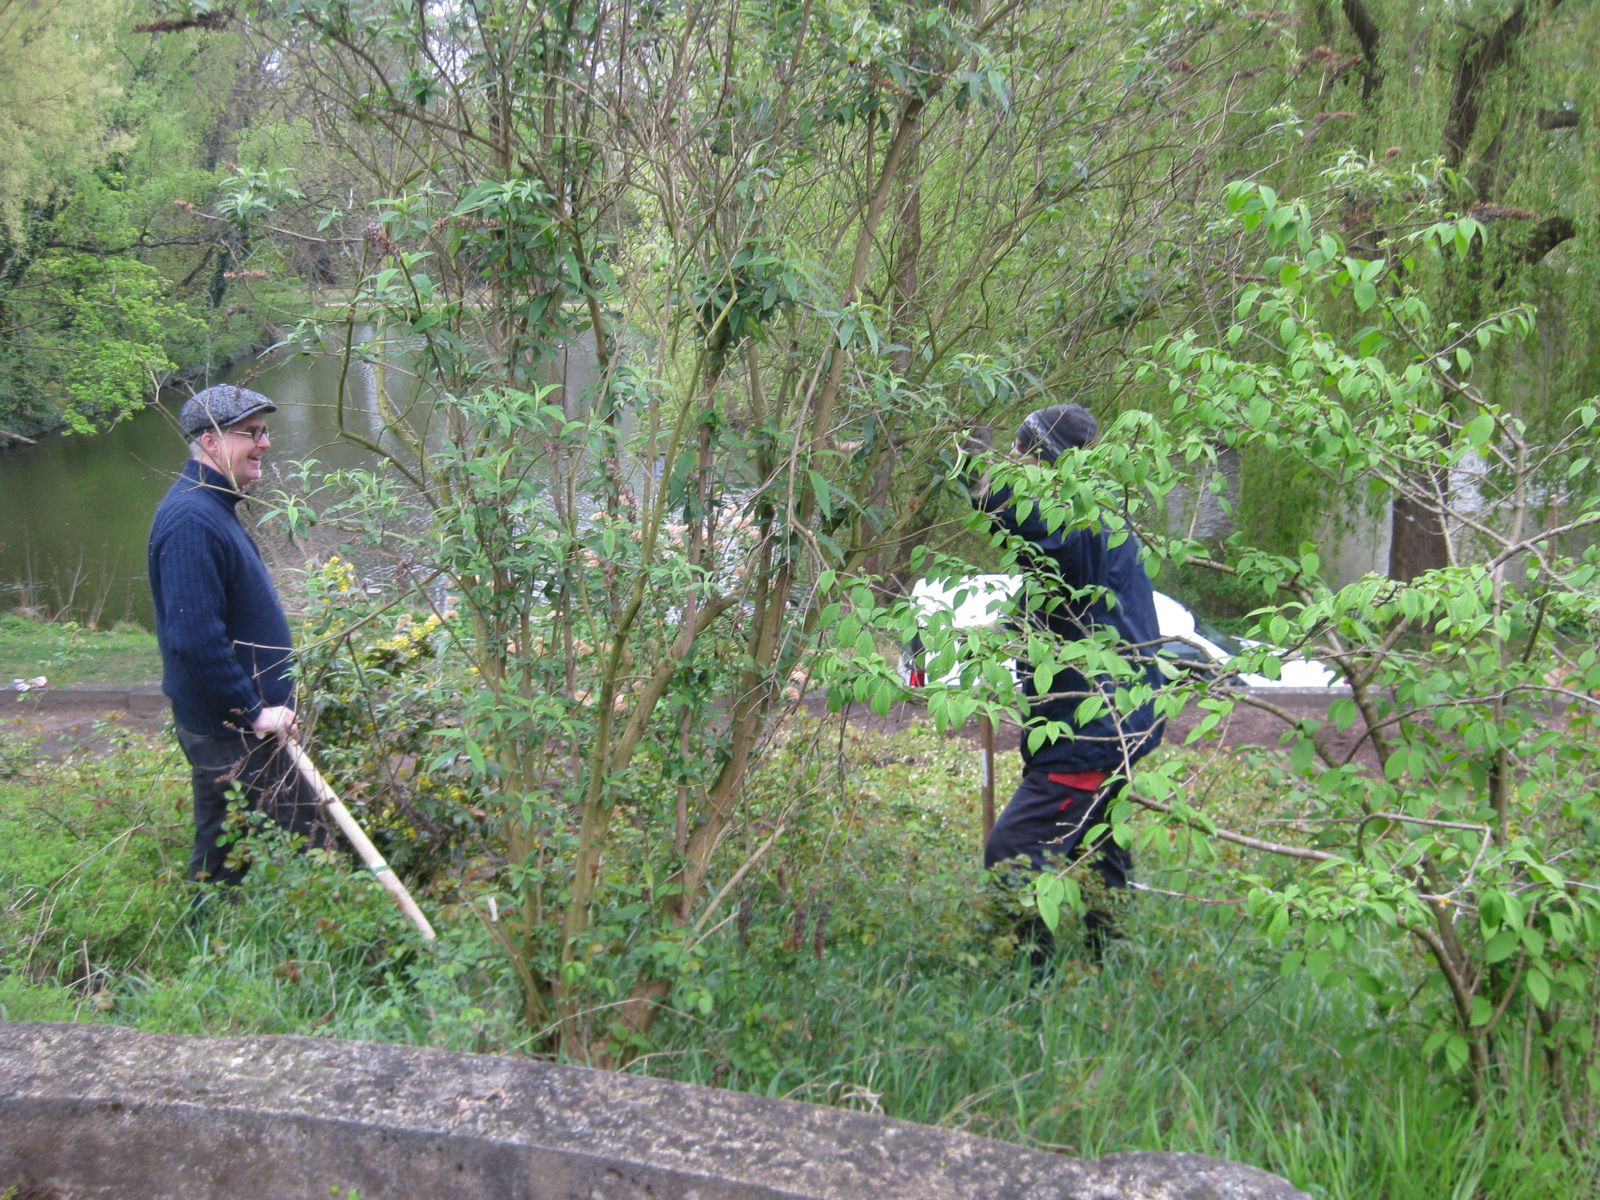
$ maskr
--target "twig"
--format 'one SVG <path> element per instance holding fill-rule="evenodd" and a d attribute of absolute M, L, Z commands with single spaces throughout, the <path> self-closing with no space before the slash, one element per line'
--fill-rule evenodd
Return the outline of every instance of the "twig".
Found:
<path fill-rule="evenodd" d="M 1319 862 L 1338 861 L 1340 857 L 1327 852 L 1265 841 L 1225 830 L 1208 828 L 1191 818 L 1180 818 L 1189 826 L 1218 839 L 1250 848 L 1283 856 Z M 1171 806 L 1156 801 L 1129 788 L 1124 793 L 1140 805 L 1166 815 L 1174 815 Z"/>
<path fill-rule="evenodd" d="M 781 821 L 773 832 L 753 854 L 749 856 L 728 881 L 711 899 L 699 919 L 693 927 L 693 933 L 699 934 L 706 922 L 724 898 L 758 862 L 786 829 L 786 825 Z"/>

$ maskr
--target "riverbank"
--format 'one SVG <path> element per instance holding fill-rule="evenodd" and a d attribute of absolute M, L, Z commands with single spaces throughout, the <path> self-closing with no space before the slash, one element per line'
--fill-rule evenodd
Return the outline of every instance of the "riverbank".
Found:
<path fill-rule="evenodd" d="M 74 622 L 47 622 L 19 613 L 0 614 L 0 686 L 11 694 L 0 693 L 0 729 L 44 739 L 44 754 L 52 757 L 94 740 L 85 736 L 97 722 L 108 721 L 155 732 L 165 723 L 167 708 L 159 689 L 160 661 L 155 636 L 130 624 L 97 631 Z M 1249 691 L 1219 732 L 1224 747 L 1275 746 L 1289 719 L 1323 719 L 1336 692 L 1272 689 L 1258 698 L 1277 712 L 1254 706 Z M 861 706 L 851 709 L 845 723 L 861 734 L 891 736 L 932 721 L 921 703 L 903 703 L 880 717 Z M 1354 726 L 1347 730 L 1327 729 L 1324 734 L 1337 755 L 1362 758 L 1359 732 Z M 1205 713 L 1190 711 L 1173 720 L 1167 733 L 1168 744 L 1181 744 Z M 1015 729 L 1002 729 L 996 739 L 997 751 L 1006 762 L 1014 753 Z M 819 696 L 802 705 L 813 717 L 822 718 L 826 706 Z M 977 726 L 971 723 L 960 735 L 977 743 Z"/>
<path fill-rule="evenodd" d="M 32 614 L 15 612 L 0 614 L 0 686 L 15 690 L 14 680 L 46 679 L 46 683 L 32 690 L 43 691 L 82 687 L 126 687 L 143 685 L 160 677 L 160 658 L 155 636 L 136 626 L 120 624 L 108 629 L 97 629 L 71 621 L 55 622 L 38 619 Z"/>

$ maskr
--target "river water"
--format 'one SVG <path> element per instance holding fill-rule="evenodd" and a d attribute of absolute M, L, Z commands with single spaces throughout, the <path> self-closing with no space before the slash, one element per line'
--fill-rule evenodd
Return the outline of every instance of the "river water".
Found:
<path fill-rule="evenodd" d="M 104 625 L 128 620 L 149 628 L 153 619 L 145 574 L 145 551 L 152 512 L 184 462 L 187 450 L 173 418 L 186 393 L 172 396 L 99 436 L 51 435 L 35 445 L 0 451 L 0 612 L 22 605 L 52 617 L 64 615 Z M 314 458 L 322 470 L 368 464 L 371 455 L 338 438 L 336 424 L 341 368 L 337 359 L 280 355 L 248 364 L 225 379 L 268 394 L 277 404 L 265 477 L 253 490 L 259 495 L 272 493 L 275 473 L 291 463 Z M 1382 538 L 1387 522 L 1356 521 L 1356 533 L 1328 537 L 1324 555 L 1339 580 L 1353 578 L 1387 558 Z M 380 433 L 372 366 L 356 361 L 346 380 L 346 422 L 374 440 Z M 592 341 L 584 337 L 560 355 L 553 376 L 565 383 L 566 397 L 583 396 L 596 377 Z M 398 364 L 385 373 L 391 401 L 401 410 L 427 401 L 420 384 Z M 1202 511 L 1195 533 L 1215 533 L 1209 523 L 1219 512 Z M 270 562 L 282 558 L 264 544 Z"/>
<path fill-rule="evenodd" d="M 173 418 L 189 391 L 184 390 L 100 435 L 56 435 L 0 452 L 0 612 L 22 605 L 48 616 L 67 616 L 104 626 L 128 620 L 150 629 L 153 618 L 145 571 L 146 544 L 153 511 L 186 460 L 188 450 Z M 279 354 L 246 364 L 215 382 L 234 382 L 269 395 L 279 408 L 270 418 L 272 441 L 263 478 L 252 490 L 258 497 L 272 494 L 278 473 L 292 463 L 315 459 L 319 472 L 371 464 L 373 456 L 337 436 L 341 365 L 337 358 Z M 373 366 L 354 359 L 344 382 L 346 426 L 377 442 L 381 433 Z M 564 386 L 555 399 L 582 397 L 591 389 L 596 373 L 592 338 L 585 335 L 558 349 L 550 378 Z M 392 405 L 401 413 L 431 402 L 425 388 L 400 357 L 385 370 L 383 382 Z M 371 327 L 356 327 L 357 342 L 372 337 Z M 269 564 L 281 557 L 263 542 Z"/>
<path fill-rule="evenodd" d="M 187 447 L 173 419 L 186 394 L 172 396 L 104 433 L 92 436 L 50 435 L 36 444 L 0 452 L 0 609 L 25 605 L 53 616 L 62 613 L 104 625 L 125 619 L 150 628 L 151 608 L 145 573 L 145 550 L 152 513 L 187 457 Z M 334 360 L 292 356 L 249 364 L 226 379 L 265 393 L 276 402 L 267 472 L 254 491 L 271 492 L 274 472 L 292 461 L 314 458 L 325 468 L 361 465 L 371 456 L 336 437 L 339 364 Z M 378 434 L 370 366 L 355 363 L 347 381 L 347 424 L 353 408 L 358 428 L 369 437 Z M 392 399 L 401 406 L 416 398 L 418 384 L 400 371 L 389 371 L 386 380 Z"/>

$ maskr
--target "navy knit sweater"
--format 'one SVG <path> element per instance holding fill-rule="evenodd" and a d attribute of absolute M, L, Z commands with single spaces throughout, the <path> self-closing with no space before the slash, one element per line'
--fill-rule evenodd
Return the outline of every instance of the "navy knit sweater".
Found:
<path fill-rule="evenodd" d="M 156 510 L 149 543 L 147 564 L 163 666 L 163 691 L 171 699 L 176 723 L 190 732 L 219 736 L 247 728 L 264 707 L 293 704 L 291 634 L 258 548 L 240 524 L 236 509 L 242 497 L 220 473 L 192 459 Z"/>

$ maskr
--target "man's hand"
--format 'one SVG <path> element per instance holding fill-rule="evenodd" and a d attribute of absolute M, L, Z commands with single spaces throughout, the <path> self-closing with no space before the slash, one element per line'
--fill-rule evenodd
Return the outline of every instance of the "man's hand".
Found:
<path fill-rule="evenodd" d="M 298 739 L 299 731 L 297 716 L 294 709 L 286 706 L 271 706 L 263 708 L 256 718 L 252 721 L 251 728 L 259 737 L 274 736 L 281 741 Z"/>

